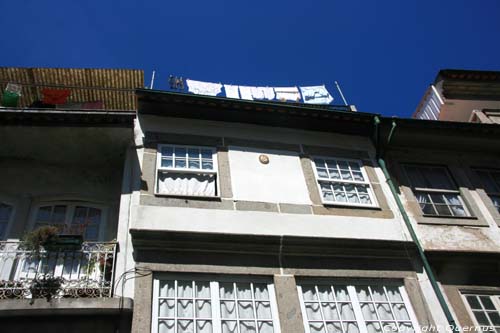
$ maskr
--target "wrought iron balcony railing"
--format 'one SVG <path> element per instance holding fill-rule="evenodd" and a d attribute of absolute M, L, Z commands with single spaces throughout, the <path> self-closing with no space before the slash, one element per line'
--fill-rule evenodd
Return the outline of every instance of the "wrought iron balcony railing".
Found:
<path fill-rule="evenodd" d="M 116 242 L 84 242 L 79 249 L 62 249 L 38 252 L 23 250 L 18 241 L 1 241 L 0 246 L 0 299 L 45 298 L 111 297 L 113 292 L 114 268 L 114 262 L 116 251 Z"/>

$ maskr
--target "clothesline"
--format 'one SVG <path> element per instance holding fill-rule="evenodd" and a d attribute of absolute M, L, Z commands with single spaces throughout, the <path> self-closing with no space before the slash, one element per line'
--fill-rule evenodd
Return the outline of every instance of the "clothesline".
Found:
<path fill-rule="evenodd" d="M 245 86 L 199 81 L 186 79 L 189 92 L 196 94 L 211 96 L 226 95 L 223 97 L 248 100 L 273 100 L 301 102 L 308 104 L 329 104 L 334 100 L 324 85 L 317 86 L 295 87 L 269 87 Z M 221 91 L 224 87 L 224 93 Z"/>

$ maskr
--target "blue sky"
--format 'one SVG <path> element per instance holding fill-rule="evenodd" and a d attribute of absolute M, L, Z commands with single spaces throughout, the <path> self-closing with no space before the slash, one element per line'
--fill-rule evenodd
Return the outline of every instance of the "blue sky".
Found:
<path fill-rule="evenodd" d="M 350 104 L 355 104 L 359 111 L 379 113 L 389 116 L 410 117 L 429 83 L 433 81 L 439 69 L 452 68 L 500 70 L 500 0 L 451 0 L 293 1 L 216 1 L 151 1 L 96 1 L 92 0 L 68 1 L 1 1 L 1 66 L 119 68 L 145 69 L 145 79 L 148 84 L 152 70 L 156 70 L 155 89 L 166 89 L 169 73 L 197 80 L 247 85 L 280 86 L 325 84 L 333 92 L 335 80 L 339 81 Z M 336 94 L 335 104 L 342 104 Z"/>

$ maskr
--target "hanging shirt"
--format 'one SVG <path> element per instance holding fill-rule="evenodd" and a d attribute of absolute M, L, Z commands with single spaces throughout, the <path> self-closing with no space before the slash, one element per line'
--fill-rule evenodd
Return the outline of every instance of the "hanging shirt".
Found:
<path fill-rule="evenodd" d="M 329 93 L 324 85 L 321 86 L 317 86 L 301 87 L 300 88 L 304 102 L 304 103 L 309 104 L 329 104 L 333 101 L 333 97 Z"/>
<path fill-rule="evenodd" d="M 270 87 L 251 87 L 252 97 L 255 99 L 264 99 L 271 100 L 275 98 L 275 96 L 274 89 Z"/>
<path fill-rule="evenodd" d="M 240 98 L 238 86 L 224 84 L 224 87 L 227 99 L 228 98 L 234 98 L 238 99 Z"/>
<path fill-rule="evenodd" d="M 65 104 L 67 99 L 71 93 L 71 90 L 63 89 L 54 89 L 44 88 L 43 90 L 42 88 L 43 99 L 43 103 L 45 104 L 49 104 L 56 105 Z"/>
<path fill-rule="evenodd" d="M 241 99 L 249 100 L 253 100 L 252 91 L 252 87 L 246 86 L 239 86 L 240 96 L 241 94 Z"/>
<path fill-rule="evenodd" d="M 219 94 L 221 92 L 222 84 L 218 83 L 205 82 L 186 79 L 186 80 L 188 87 L 188 91 L 195 94 L 211 96 L 215 96 Z"/>
<path fill-rule="evenodd" d="M 275 87 L 274 90 L 276 94 L 276 99 L 278 99 L 284 101 L 289 100 L 297 102 L 300 102 L 301 96 L 299 91 L 297 87 Z"/>

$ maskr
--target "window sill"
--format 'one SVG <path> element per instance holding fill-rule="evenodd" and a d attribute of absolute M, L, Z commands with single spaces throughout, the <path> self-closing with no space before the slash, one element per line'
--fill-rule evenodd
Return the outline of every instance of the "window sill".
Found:
<path fill-rule="evenodd" d="M 414 216 L 418 224 L 433 225 L 440 225 L 461 226 L 484 227 L 489 227 L 488 223 L 483 219 L 479 217 L 475 216 L 469 216 L 463 217 L 455 216 L 457 217 L 429 215 L 425 214 L 426 215 Z"/>
<path fill-rule="evenodd" d="M 349 209 L 358 210 L 356 209 L 365 210 L 374 210 L 381 211 L 382 209 L 381 207 L 377 206 L 364 206 L 350 205 L 336 204 L 332 203 L 328 203 L 322 202 L 323 206 L 327 208 L 338 208 Z"/>
<path fill-rule="evenodd" d="M 171 198 L 180 199 L 190 200 L 211 201 L 222 201 L 222 198 L 219 196 L 204 196 L 188 195 L 170 194 L 158 193 L 154 193 L 154 196 L 159 197 Z"/>
<path fill-rule="evenodd" d="M 436 215 L 426 214 L 422 214 L 422 216 L 428 218 L 447 219 L 467 220 L 477 220 L 479 219 L 475 216 L 454 216 Z"/>

